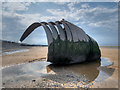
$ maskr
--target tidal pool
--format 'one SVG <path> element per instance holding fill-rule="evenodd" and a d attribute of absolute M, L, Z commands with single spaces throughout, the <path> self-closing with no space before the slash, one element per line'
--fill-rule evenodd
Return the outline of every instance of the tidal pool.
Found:
<path fill-rule="evenodd" d="M 100 82 L 106 79 L 112 75 L 114 71 L 114 69 L 107 68 L 107 66 L 113 65 L 114 63 L 109 61 L 109 59 L 105 58 L 101 58 L 101 60 L 96 61 L 92 62 L 88 62 L 77 64 L 62 66 L 56 66 L 52 64 L 49 62 L 43 61 L 39 61 L 28 63 L 16 65 L 8 67 L 3 67 L 2 72 L 2 79 L 3 87 L 12 87 L 12 85 L 16 86 L 14 85 L 21 83 L 19 82 L 24 82 L 23 85 L 26 82 L 30 81 L 35 82 L 35 80 L 42 78 L 47 78 L 47 79 L 61 83 L 66 82 L 66 83 L 70 81 L 70 78 L 72 82 L 78 81 L 83 81 L 85 85 L 86 84 L 89 84 L 93 82 L 93 81 Z M 74 78 L 73 80 L 71 79 Z"/>

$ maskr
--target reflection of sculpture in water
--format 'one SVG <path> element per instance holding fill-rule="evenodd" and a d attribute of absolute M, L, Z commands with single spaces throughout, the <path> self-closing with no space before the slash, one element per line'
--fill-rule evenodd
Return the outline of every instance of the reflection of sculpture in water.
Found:
<path fill-rule="evenodd" d="M 63 70 L 73 72 L 73 73 L 78 75 L 83 76 L 86 78 L 86 82 L 89 83 L 95 80 L 99 74 L 99 70 L 96 68 L 100 66 L 100 60 L 92 62 L 87 62 L 79 64 L 70 65 L 64 66 L 57 66 L 52 64 L 47 66 L 47 68 L 46 66 L 47 70 L 48 74 L 51 70 L 55 72 L 57 74 L 64 72 Z"/>
<path fill-rule="evenodd" d="M 84 76 L 85 78 L 85 83 L 88 84 L 92 83 L 99 75 L 102 80 L 103 80 L 107 78 L 113 74 L 114 70 L 114 69 L 107 70 L 112 72 L 106 72 L 105 69 L 101 70 L 100 70 L 97 68 L 101 66 L 101 62 L 100 61 L 102 60 L 98 60 L 98 61 L 91 62 L 87 62 L 79 64 L 70 65 L 64 66 L 57 66 L 52 64 L 47 66 L 46 69 L 47 67 L 47 72 L 48 74 L 51 70 L 55 72 L 58 76 L 59 78 L 59 74 L 61 74 L 66 71 L 68 71 L 69 73 L 69 71 L 74 73 L 75 74 L 79 75 L 80 76 Z M 101 72 L 101 71 L 106 73 L 109 75 L 107 76 L 103 76 L 103 74 L 99 72 Z M 81 79 L 83 80 L 83 78 L 82 78 L 78 78 L 81 82 Z M 110 69 L 108 68 L 104 67 L 107 69 Z"/>
<path fill-rule="evenodd" d="M 44 28 L 47 36 L 48 44 L 48 56 L 47 61 L 52 62 L 54 64 L 69 64 L 78 63 L 90 60 L 91 61 L 95 60 L 99 60 L 101 56 L 100 50 L 98 45 L 97 42 L 88 35 L 80 28 L 73 24 L 67 21 L 63 20 L 60 21 L 52 22 L 45 23 L 47 22 L 40 22 L 33 23 L 33 24 L 29 26 L 20 39 L 21 42 L 33 31 L 38 27 L 41 26 Z M 62 26 L 63 24 L 63 28 Z"/>

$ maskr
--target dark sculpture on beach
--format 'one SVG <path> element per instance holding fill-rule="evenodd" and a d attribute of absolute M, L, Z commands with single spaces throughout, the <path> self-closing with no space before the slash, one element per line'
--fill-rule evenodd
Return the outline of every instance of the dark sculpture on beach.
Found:
<path fill-rule="evenodd" d="M 47 36 L 48 42 L 48 54 L 47 61 L 52 62 L 54 64 L 69 64 L 78 63 L 86 61 L 99 60 L 101 56 L 100 50 L 98 45 L 97 42 L 88 35 L 80 28 L 73 24 L 63 19 L 64 20 L 59 21 L 46 23 L 47 22 L 38 22 L 34 23 L 27 28 L 27 29 L 22 36 L 20 40 L 21 42 L 33 31 L 38 27 L 41 26 L 44 28 Z M 61 26 L 62 24 L 64 27 L 64 28 Z M 57 26 L 57 30 L 56 28 Z"/>

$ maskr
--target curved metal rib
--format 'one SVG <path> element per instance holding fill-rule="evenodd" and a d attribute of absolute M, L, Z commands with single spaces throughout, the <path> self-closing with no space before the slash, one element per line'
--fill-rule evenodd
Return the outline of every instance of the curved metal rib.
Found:
<path fill-rule="evenodd" d="M 72 24 L 66 21 L 64 21 L 68 26 L 69 27 L 73 37 L 73 41 L 76 42 L 78 41 L 78 37 L 76 32 L 75 29 Z"/>
<path fill-rule="evenodd" d="M 79 27 L 73 24 L 72 24 L 76 30 L 76 31 L 78 35 L 79 40 L 81 40 L 88 41 L 89 39 L 85 32 Z M 69 21 L 69 23 L 70 23 L 70 22 Z"/>
<path fill-rule="evenodd" d="M 53 41 L 53 39 L 52 34 L 49 28 L 46 24 L 48 23 L 45 22 L 41 22 L 41 24 L 45 30 L 47 35 L 48 43 L 48 47 Z"/>
<path fill-rule="evenodd" d="M 53 33 L 52 34 L 53 38 L 56 39 L 57 39 L 58 35 L 58 33 L 54 25 L 56 24 L 53 22 L 49 22 L 48 24 L 50 27 Z"/>
<path fill-rule="evenodd" d="M 60 39 L 64 41 L 65 39 L 66 41 L 65 33 L 61 26 L 60 27 L 60 23 L 61 22 L 57 21 L 55 23 L 60 33 Z"/>
<path fill-rule="evenodd" d="M 20 39 L 21 43 L 33 30 L 34 32 L 34 29 L 42 25 L 38 22 L 34 22 L 36 23 L 31 24 L 26 30 L 23 34 Z"/>
<path fill-rule="evenodd" d="M 81 29 L 73 25 L 77 33 L 78 39 L 81 41 L 86 41 L 86 36 L 85 38 L 86 35 Z"/>
<path fill-rule="evenodd" d="M 47 35 L 48 45 L 49 46 L 53 41 L 52 35 L 50 29 L 45 25 L 48 23 L 42 22 L 40 23 L 38 22 L 31 24 L 26 30 L 23 34 L 21 38 L 20 39 L 21 42 L 31 33 L 38 27 L 41 26 L 43 26 Z"/>
<path fill-rule="evenodd" d="M 83 41 L 88 41 L 89 39 L 85 32 L 80 28 L 73 24 L 67 21 L 66 22 L 69 26 L 69 28 L 70 26 L 75 33 L 73 34 L 74 36 L 76 32 L 76 35 L 78 39 L 78 40 Z M 74 39 L 76 41 L 75 39 L 77 38 L 75 36 Z"/>
<path fill-rule="evenodd" d="M 80 33 L 84 33 L 81 35 L 84 35 L 85 41 L 89 41 L 89 37 L 87 35 L 81 28 L 77 27 L 80 32 Z"/>
<path fill-rule="evenodd" d="M 69 28 L 64 21 L 62 21 L 60 22 L 64 25 L 67 36 L 67 40 L 72 41 L 72 37 L 73 39 L 72 34 Z"/>

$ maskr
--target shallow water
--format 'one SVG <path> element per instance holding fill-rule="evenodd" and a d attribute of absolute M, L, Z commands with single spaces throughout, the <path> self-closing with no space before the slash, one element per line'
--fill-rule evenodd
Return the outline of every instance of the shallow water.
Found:
<path fill-rule="evenodd" d="M 25 52 L 30 51 L 27 49 L 22 49 L 20 50 L 11 51 L 7 52 L 3 52 L 2 56 L 3 55 L 14 54 L 14 53 Z"/>
<path fill-rule="evenodd" d="M 50 76 L 48 75 L 53 75 L 53 76 L 55 75 L 50 72 L 54 72 L 58 77 L 59 78 L 61 74 L 63 77 L 64 75 L 64 77 L 67 81 L 67 78 L 72 77 L 68 74 L 71 73 L 74 75 L 72 76 L 77 75 L 76 77 L 79 76 L 79 80 L 85 81 L 86 84 L 88 84 L 92 82 L 93 81 L 100 82 L 106 79 L 112 75 L 114 71 L 114 69 L 110 69 L 106 67 L 114 64 L 108 60 L 110 59 L 105 58 L 101 58 L 101 60 L 92 62 L 87 62 L 79 64 L 76 64 L 64 66 L 55 66 L 50 63 L 51 62 L 41 61 L 33 62 L 24 64 L 16 65 L 8 67 L 3 68 L 2 71 L 2 75 L 3 87 L 7 87 L 7 85 L 17 84 L 21 81 L 30 81 L 40 78 L 47 77 L 47 75 Z M 67 72 L 68 75 L 66 75 Z M 64 73 L 65 71 L 66 73 Z"/>

